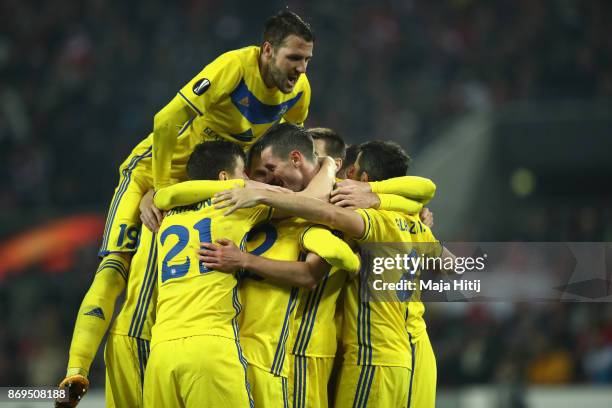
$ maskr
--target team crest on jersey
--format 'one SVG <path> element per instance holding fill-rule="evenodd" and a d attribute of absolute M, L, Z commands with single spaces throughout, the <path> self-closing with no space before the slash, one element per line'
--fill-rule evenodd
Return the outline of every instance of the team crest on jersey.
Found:
<path fill-rule="evenodd" d="M 207 78 L 203 78 L 199 80 L 194 84 L 192 89 L 194 93 L 195 94 L 199 96 L 203 94 L 203 93 L 207 91 L 211 84 L 211 83 Z"/>

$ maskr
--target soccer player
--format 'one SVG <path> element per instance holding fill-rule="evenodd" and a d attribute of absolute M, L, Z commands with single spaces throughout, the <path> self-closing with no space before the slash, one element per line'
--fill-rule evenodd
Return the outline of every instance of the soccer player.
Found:
<path fill-rule="evenodd" d="M 185 178 L 185 165 L 194 146 L 205 140 L 227 139 L 246 147 L 256 141 L 268 127 L 280 121 L 302 124 L 307 117 L 310 100 L 310 88 L 305 72 L 312 55 L 314 35 L 309 25 L 293 12 L 282 11 L 265 22 L 262 46 L 254 46 L 228 52 L 215 59 L 179 91 L 176 97 L 155 116 L 153 133 L 137 145 L 120 167 L 120 181 L 110 206 L 99 256 L 103 258 L 90 288 L 84 298 L 78 313 L 70 349 L 67 373 L 59 387 L 70 387 L 71 401 L 67 406 L 75 406 L 88 387 L 87 375 L 95 353 L 110 322 L 116 300 L 124 285 L 122 275 L 130 276 L 129 270 L 133 254 L 136 250 L 141 219 L 154 231 L 158 228 L 162 218 L 160 210 L 150 204 L 140 212 L 139 205 L 144 194 L 154 187 L 159 188 Z"/>
<path fill-rule="evenodd" d="M 344 360 L 340 375 L 335 404 L 339 407 L 352 406 L 398 406 L 431 407 L 435 406 L 435 359 L 427 337 L 422 316 L 423 308 L 420 302 L 409 303 L 399 294 L 387 293 L 391 298 L 380 301 L 361 295 L 370 278 L 362 267 L 361 276 L 351 281 L 344 299 L 344 327 L 343 334 Z M 354 211 L 303 197 L 297 198 L 290 195 L 261 191 L 233 190 L 219 194 L 214 202 L 221 203 L 217 208 L 232 207 L 225 214 L 231 214 L 234 210 L 264 203 L 291 214 L 300 214 L 303 218 L 339 229 L 362 243 L 396 242 L 406 244 L 405 250 L 410 249 L 414 242 L 425 243 L 418 248 L 427 248 L 426 256 L 439 256 L 441 247 L 431 232 L 415 215 L 411 216 L 396 212 L 365 209 Z M 367 181 L 376 181 L 383 178 L 398 177 L 406 173 L 409 157 L 396 145 L 389 142 L 370 142 L 362 145 L 352 176 Z M 396 281 L 402 278 L 401 272 Z M 371 393 L 377 396 L 370 398 Z"/>
<path fill-rule="evenodd" d="M 290 406 L 287 382 L 289 366 L 286 360 L 299 292 L 298 286 L 313 287 L 314 278 L 305 276 L 296 281 L 286 279 L 279 284 L 260 277 L 261 270 L 257 263 L 250 265 L 251 273 L 245 275 L 240 287 L 240 297 L 244 306 L 239 317 L 240 339 L 248 364 L 248 376 L 256 406 Z M 358 264 L 357 258 L 345 242 L 337 238 L 328 230 L 296 218 L 286 218 L 260 225 L 249 233 L 246 248 L 249 252 L 282 262 L 299 264 L 321 278 L 327 274 L 331 264 L 354 270 Z M 291 165 L 285 169 L 292 175 L 280 183 L 300 192 L 319 174 L 327 170 L 320 171 L 314 152 L 312 139 L 304 130 L 289 124 L 279 124 L 270 129 L 262 139 L 255 144 L 249 153 L 250 175 L 258 180 L 270 182 L 274 180 L 267 168 L 262 165 L 261 152 L 269 153 L 268 147 L 273 148 L 276 155 L 291 157 Z M 327 176 L 327 196 L 333 184 L 336 165 L 331 164 Z M 265 271 L 286 271 L 286 265 L 274 270 L 269 264 L 263 264 Z M 159 191 L 166 201 L 167 188 Z M 229 246 L 228 240 L 220 240 L 223 247 Z M 352 260 L 353 267 L 346 265 L 346 259 Z M 177 191 L 181 186 L 175 185 L 173 190 Z M 166 203 L 160 203 L 166 209 Z"/>
<path fill-rule="evenodd" d="M 346 157 L 346 145 L 342 137 L 335 131 L 329 128 L 317 127 L 319 128 L 309 128 L 308 131 L 314 141 L 314 146 L 317 156 L 322 157 L 328 156 L 335 160 L 338 171 L 343 167 L 343 163 Z"/>
<path fill-rule="evenodd" d="M 344 273 L 336 268 L 331 271 L 314 291 L 300 290 L 295 323 L 296 335 L 290 345 L 290 353 L 299 357 L 290 365 L 289 388 L 291 394 L 293 382 L 298 384 L 293 396 L 294 406 L 327 406 L 327 383 L 336 349 L 334 315 L 337 299 L 344 281 Z M 294 126 L 287 124 L 273 126 L 267 133 L 249 152 L 250 164 L 249 175 L 254 178 L 287 186 L 297 191 L 306 185 L 314 173 L 315 162 L 306 158 L 312 156 L 312 142 L 307 134 Z M 391 180 L 391 188 L 402 194 L 419 196 L 428 190 L 432 197 L 435 187 L 428 179 L 412 178 L 414 180 Z M 211 189 L 200 182 L 188 182 L 173 186 L 175 190 L 185 187 L 181 197 L 202 199 L 208 197 L 197 192 Z M 156 197 L 156 203 L 163 209 L 169 208 L 166 192 L 163 188 Z M 255 324 L 241 326 L 241 338 L 258 331 L 245 328 L 262 324 L 259 313 Z M 250 355 L 258 349 L 247 347 L 245 342 L 244 350 L 250 362 L 260 359 L 260 353 Z M 422 205 L 404 198 L 400 205 L 404 208 L 414 207 L 414 213 L 419 211 Z M 387 191 L 388 186 L 383 182 L 376 190 Z M 263 327 L 256 336 L 263 337 L 262 333 L 270 330 Z M 246 301 L 244 310 L 247 317 L 250 302 Z M 385 199 L 377 199 L 377 203 L 387 203 Z M 302 286 L 302 281 L 298 279 L 294 284 Z M 258 298 L 269 298 L 263 293 Z M 253 389 L 257 390 L 257 385 L 253 384 Z M 184 201 L 179 204 L 185 204 L 191 201 Z M 292 278 L 287 276 L 285 282 Z M 322 195 L 327 198 L 328 193 Z"/>
<path fill-rule="evenodd" d="M 210 242 L 222 236 L 239 245 L 246 233 L 255 225 L 268 219 L 272 213 L 268 207 L 259 207 L 224 218 L 207 200 L 187 207 L 179 207 L 167 213 L 157 235 L 159 252 L 158 261 L 159 269 L 157 315 L 152 331 L 151 352 L 145 376 L 144 407 L 253 406 L 246 376 L 246 364 L 238 338 L 237 317 L 241 310 L 236 277 L 204 267 L 197 259 L 195 250 L 201 242 Z M 211 141 L 199 144 L 189 159 L 187 170 L 191 179 L 238 179 L 244 177 L 244 154 L 238 145 L 224 141 Z"/>
<path fill-rule="evenodd" d="M 336 176 L 341 179 L 348 179 L 348 173 L 350 169 L 354 164 L 356 160 L 359 149 L 359 144 L 354 144 L 347 147 L 345 151 L 345 157 L 341 167 Z"/>

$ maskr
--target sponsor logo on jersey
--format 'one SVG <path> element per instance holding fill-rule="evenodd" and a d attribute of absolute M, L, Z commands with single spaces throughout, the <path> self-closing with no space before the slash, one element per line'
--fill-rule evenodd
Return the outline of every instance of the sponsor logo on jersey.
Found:
<path fill-rule="evenodd" d="M 105 317 L 103 311 L 100 307 L 95 307 L 97 308 L 94 308 L 88 312 L 85 313 L 85 315 L 87 315 L 97 317 L 103 320 L 105 320 Z"/>
<path fill-rule="evenodd" d="M 199 80 L 193 85 L 193 93 L 199 96 L 203 94 L 203 93 L 207 91 L 211 84 L 211 83 L 207 78 L 203 78 Z"/>

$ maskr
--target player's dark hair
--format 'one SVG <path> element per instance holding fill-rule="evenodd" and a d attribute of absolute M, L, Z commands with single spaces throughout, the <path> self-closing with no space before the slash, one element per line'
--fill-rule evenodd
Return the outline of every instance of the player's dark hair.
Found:
<path fill-rule="evenodd" d="M 337 177 L 342 178 L 346 178 L 347 176 L 348 170 L 350 166 L 354 165 L 358 155 L 359 151 L 359 144 L 354 144 L 347 147 L 345 157 L 343 161 L 340 169 L 337 174 Z"/>
<path fill-rule="evenodd" d="M 296 150 L 300 152 L 307 160 L 313 163 L 316 162 L 314 151 L 313 140 L 310 134 L 303 129 L 291 123 L 286 122 L 284 123 L 276 124 L 269 128 L 257 142 L 252 147 L 249 153 L 250 157 L 256 154 L 260 155 L 262 151 L 271 146 L 273 154 L 280 158 L 285 159 L 291 151 Z"/>
<path fill-rule="evenodd" d="M 324 128 L 320 127 L 318 128 L 311 128 L 307 130 L 310 134 L 314 140 L 323 140 L 325 143 L 325 151 L 327 155 L 333 158 L 340 158 L 344 160 L 346 156 L 346 144 L 343 139 L 338 133 L 333 130 L 329 128 Z"/>
<path fill-rule="evenodd" d="M 245 160 L 245 155 L 241 148 L 237 144 L 227 141 L 206 141 L 196 146 L 189 158 L 187 165 L 187 174 L 190 180 L 217 180 L 220 171 L 233 172 L 236 162 L 239 157 Z"/>
<path fill-rule="evenodd" d="M 363 143 L 358 147 L 361 154 L 359 161 L 359 168 L 362 173 L 367 171 L 370 181 L 379 181 L 387 179 L 406 175 L 411 160 L 407 153 L 395 142 L 387 141 L 372 141 Z M 356 176 L 360 177 L 361 173 Z"/>
<path fill-rule="evenodd" d="M 283 10 L 267 19 L 264 26 L 263 41 L 268 42 L 275 48 L 280 47 L 288 36 L 295 35 L 307 42 L 314 42 L 315 36 L 309 24 L 305 22 L 296 14 L 288 10 Z"/>

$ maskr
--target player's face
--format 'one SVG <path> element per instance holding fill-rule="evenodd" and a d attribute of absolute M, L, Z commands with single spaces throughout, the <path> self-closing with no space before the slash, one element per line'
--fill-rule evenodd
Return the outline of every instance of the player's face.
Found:
<path fill-rule="evenodd" d="M 273 154 L 272 147 L 266 147 L 261 154 L 261 161 L 263 166 L 272 174 L 273 178 L 272 184 L 278 185 L 289 189 L 293 191 L 301 191 L 307 183 L 298 162 L 296 162 L 289 157 L 285 158 L 281 158 Z"/>
<path fill-rule="evenodd" d="M 251 160 L 248 174 L 250 179 L 256 181 L 268 184 L 274 184 L 274 177 L 273 173 L 268 170 L 264 165 L 260 157 L 254 156 Z"/>
<path fill-rule="evenodd" d="M 283 93 L 291 93 L 301 74 L 305 73 L 313 52 L 313 42 L 307 42 L 294 34 L 287 37 L 279 48 L 273 50 L 270 66 L 270 73 L 276 87 Z"/>

